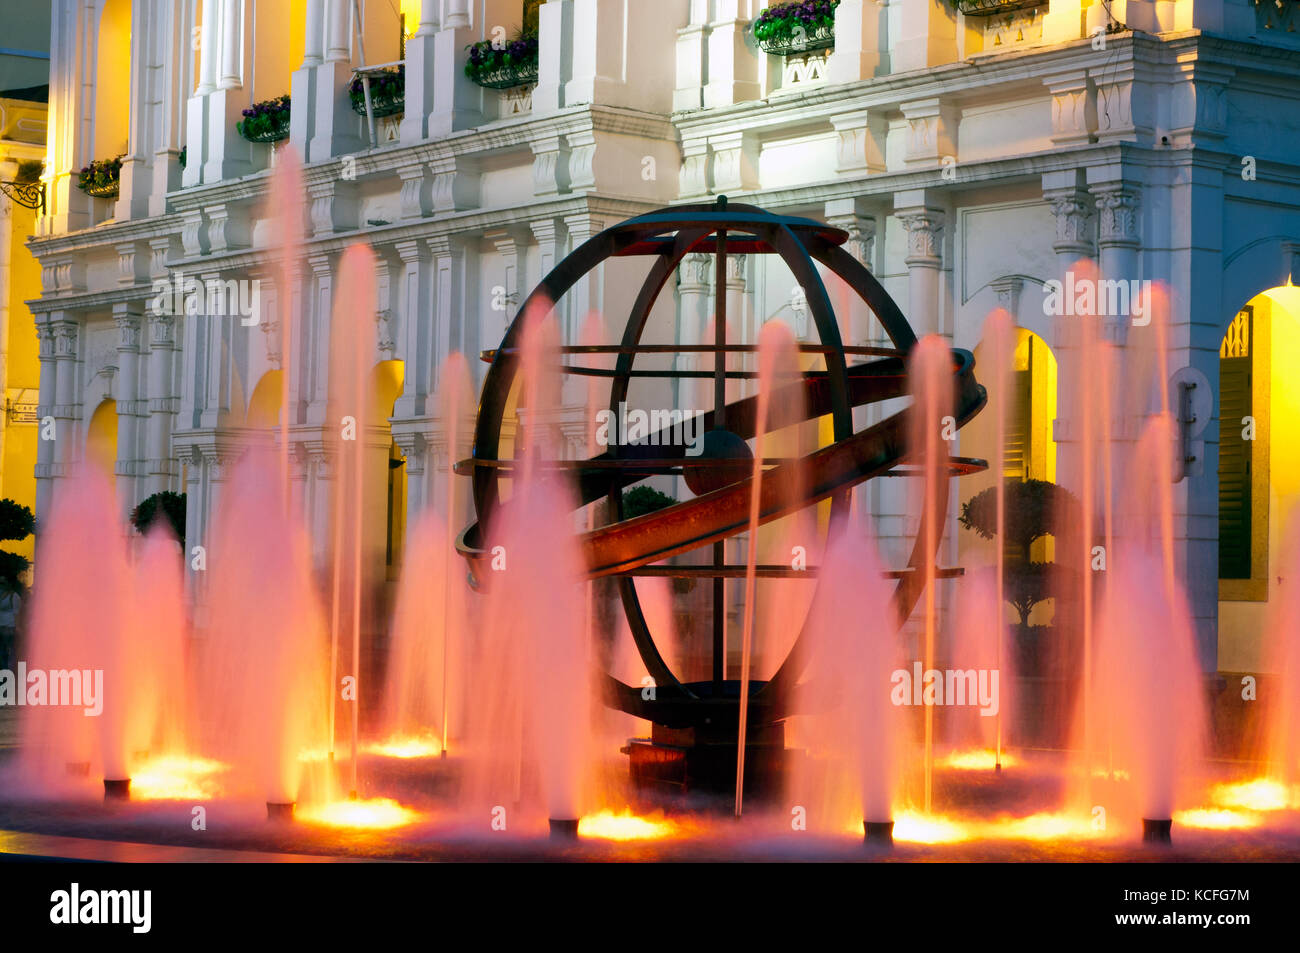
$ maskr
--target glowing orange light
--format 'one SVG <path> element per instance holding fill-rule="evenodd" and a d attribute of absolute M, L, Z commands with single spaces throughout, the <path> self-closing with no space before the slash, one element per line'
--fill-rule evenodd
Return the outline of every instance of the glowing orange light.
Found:
<path fill-rule="evenodd" d="M 1221 809 L 1195 809 L 1175 812 L 1172 818 L 1175 824 L 1193 828 L 1214 829 L 1240 829 L 1258 826 L 1260 822 L 1258 817 L 1250 813 Z"/>
<path fill-rule="evenodd" d="M 895 816 L 893 836 L 896 841 L 930 844 L 939 843 L 953 843 L 971 839 L 972 833 L 970 827 L 950 819 L 934 815 L 927 815 L 915 812 L 903 812 Z"/>
<path fill-rule="evenodd" d="M 1046 840 L 1090 836 L 1096 832 L 1088 818 L 1066 814 L 1040 813 L 1024 817 L 987 822 L 983 827 L 982 834 L 989 837 L 1000 836 L 1011 839 Z"/>
<path fill-rule="evenodd" d="M 419 813 L 403 806 L 392 799 L 380 798 L 367 800 L 343 800 L 300 807 L 296 814 L 297 818 L 305 822 L 324 826 L 373 830 L 397 828 L 411 824 L 420 817 Z"/>
<path fill-rule="evenodd" d="M 1257 779 L 1253 781 L 1219 784 L 1212 789 L 1210 797 L 1213 804 L 1222 808 L 1236 808 L 1257 811 L 1273 811 L 1286 809 L 1293 803 L 1286 786 L 1279 782 L 1266 779 Z"/>
<path fill-rule="evenodd" d="M 957 818 L 904 811 L 895 816 L 894 837 L 896 841 L 926 844 L 953 843 L 975 840 L 1055 840 L 1093 836 L 1097 833 L 1087 817 L 1046 812 L 1022 817 L 1005 816 L 989 819 Z M 861 825 L 855 825 L 851 832 L 861 836 Z"/>
<path fill-rule="evenodd" d="M 994 770 L 997 763 L 997 755 L 994 750 L 971 749 L 962 751 L 954 751 L 938 761 L 939 766 L 961 770 Z M 1004 750 L 1001 756 L 1001 763 L 1004 768 L 1015 766 L 1020 763 L 1017 757 Z"/>
<path fill-rule="evenodd" d="M 381 756 L 403 759 L 411 759 L 437 757 L 441 752 L 440 740 L 432 736 L 424 736 L 393 736 L 382 742 L 374 742 L 367 745 L 364 750 L 368 753 Z"/>
<path fill-rule="evenodd" d="M 210 799 L 222 793 L 216 776 L 229 769 L 227 764 L 212 760 L 175 755 L 155 758 L 145 761 L 132 770 L 130 793 L 131 799 L 144 800 Z"/>
<path fill-rule="evenodd" d="M 620 841 L 656 839 L 670 836 L 677 831 L 677 825 L 663 817 L 645 817 L 634 815 L 629 810 L 619 815 L 607 810 L 580 819 L 578 829 L 579 836 L 584 837 Z"/>

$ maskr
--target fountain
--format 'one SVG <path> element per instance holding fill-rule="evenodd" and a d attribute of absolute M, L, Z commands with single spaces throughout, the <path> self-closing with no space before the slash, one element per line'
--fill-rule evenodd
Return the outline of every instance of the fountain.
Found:
<path fill-rule="evenodd" d="M 26 708 L 21 753 L 6 765 L 0 819 L 31 817 L 33 801 L 55 802 L 34 824 L 88 825 L 102 836 L 144 836 L 170 806 L 219 810 L 228 842 L 383 856 L 551 856 L 595 847 L 629 857 L 781 856 L 1058 857 L 1064 852 L 1148 856 L 1178 828 L 1179 847 L 1212 857 L 1225 829 L 1240 837 L 1268 824 L 1277 856 L 1297 850 L 1281 831 L 1295 809 L 1297 696 L 1286 677 L 1270 708 L 1267 763 L 1240 782 L 1208 762 L 1202 676 L 1173 533 L 1175 423 L 1170 412 L 1164 302 L 1148 302 L 1152 328 L 1123 338 L 1085 314 L 1062 358 L 1062 399 L 1075 411 L 1077 439 L 1061 476 L 1078 497 L 1053 542 L 1067 586 L 1054 607 L 1065 673 L 1052 717 L 1066 744 L 1039 751 L 1020 743 L 1006 621 L 1005 400 L 993 425 L 997 549 L 985 574 L 944 564 L 952 479 L 985 468 L 982 459 L 953 455 L 956 435 L 986 404 L 971 355 L 932 335 L 919 340 L 877 280 L 842 248 L 847 235 L 820 223 L 720 201 L 639 215 L 590 239 L 541 280 L 486 361 L 473 434 L 469 368 L 456 354 L 438 370 L 438 435 L 445 455 L 412 490 L 426 505 L 408 534 L 381 687 L 371 673 L 364 613 L 379 556 L 367 545 L 365 481 L 373 468 L 374 256 L 363 244 L 345 251 L 331 328 L 327 430 L 333 462 L 327 538 L 310 540 L 292 480 L 290 443 L 307 418 L 294 399 L 301 350 L 291 306 L 280 313 L 284 399 L 276 433 L 250 434 L 215 480 L 216 509 L 186 595 L 182 556 L 161 527 L 127 543 L 107 476 L 84 468 L 60 483 L 39 540 L 39 581 L 25 661 L 30 670 L 102 672 L 99 720 L 67 706 Z M 727 307 L 729 259 L 765 255 L 797 283 L 809 325 L 799 336 L 779 317 L 754 328 Z M 715 310 L 700 340 L 679 340 L 654 305 L 687 253 L 714 256 Z M 904 479 L 911 491 L 905 565 L 884 563 L 860 489 L 877 478 Z M 567 292 L 598 268 L 648 266 L 625 324 L 566 308 Z M 1016 328 L 1000 311 L 988 318 L 981 378 L 1009 391 Z M 996 716 L 931 703 L 957 671 L 991 675 Z M 301 251 L 301 204 L 288 199 L 272 220 L 287 285 Z M 1295 597 L 1287 585 L 1269 640 L 1279 672 L 1295 668 Z M 594 420 L 675 401 L 638 434 L 596 438 Z M 624 493 L 642 485 L 660 490 L 656 509 L 629 515 Z M 336 712 L 348 721 L 347 769 L 335 755 Z M 889 345 L 844 343 L 866 339 L 866 311 L 884 330 Z M 281 156 L 275 174 L 291 190 L 299 169 Z M 1278 574 L 1300 559 L 1297 529 Z"/>

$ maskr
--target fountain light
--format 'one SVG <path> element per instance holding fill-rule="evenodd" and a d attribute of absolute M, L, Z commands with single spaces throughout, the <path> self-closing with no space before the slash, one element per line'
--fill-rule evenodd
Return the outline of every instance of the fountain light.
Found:
<path fill-rule="evenodd" d="M 268 821 L 274 821 L 287 822 L 294 820 L 295 808 L 295 802 L 266 802 Z"/>
<path fill-rule="evenodd" d="M 942 767 L 959 770 L 997 770 L 999 764 L 997 752 L 990 749 L 969 749 L 951 752 L 937 763 Z M 1017 766 L 1020 762 L 1019 758 L 1004 749 L 1001 754 L 1000 765 L 1002 769 Z"/>
<path fill-rule="evenodd" d="M 373 742 L 365 746 L 365 753 L 386 757 L 401 759 L 413 759 L 439 757 L 443 749 L 439 739 L 431 735 L 409 736 L 400 736 L 394 735 L 383 741 Z"/>
<path fill-rule="evenodd" d="M 1181 825 L 1196 828 L 1218 830 L 1247 829 L 1258 826 L 1261 820 L 1252 813 L 1228 809 L 1194 809 L 1176 812 L 1174 818 Z M 1146 821 L 1144 820 L 1144 838 Z"/>
<path fill-rule="evenodd" d="M 895 818 L 892 838 L 906 842 L 927 844 L 954 843 L 971 839 L 973 833 L 969 825 L 936 815 L 909 811 L 899 813 Z"/>
<path fill-rule="evenodd" d="M 138 765 L 133 772 L 131 782 L 132 798 L 144 800 L 205 800 L 218 796 L 221 791 L 216 776 L 228 770 L 229 765 L 210 759 L 173 755 L 149 759 Z"/>
<path fill-rule="evenodd" d="M 1264 778 L 1249 781 L 1218 784 L 1211 790 L 1210 797 L 1213 804 L 1222 808 L 1237 808 L 1255 811 L 1271 811 L 1284 810 L 1292 806 L 1294 800 L 1286 786 L 1280 782 Z"/>
<path fill-rule="evenodd" d="M 577 823 L 577 835 L 582 837 L 618 841 L 626 841 L 659 839 L 671 836 L 677 832 L 677 824 L 663 817 L 644 817 L 626 811 L 619 815 L 607 810 L 581 818 Z"/>
<path fill-rule="evenodd" d="M 420 817 L 419 813 L 389 798 L 370 799 L 346 799 L 308 806 L 298 812 L 298 817 L 305 822 L 330 827 L 373 830 L 390 829 L 406 826 L 416 821 Z"/>

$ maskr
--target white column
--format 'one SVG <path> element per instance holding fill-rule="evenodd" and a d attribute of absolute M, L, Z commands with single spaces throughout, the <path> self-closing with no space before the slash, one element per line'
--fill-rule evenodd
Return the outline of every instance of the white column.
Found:
<path fill-rule="evenodd" d="M 212 92 L 217 86 L 218 37 L 220 32 L 219 21 L 219 0 L 202 0 L 202 15 L 200 27 L 200 76 L 197 94 L 201 95 Z"/>
<path fill-rule="evenodd" d="M 56 445 L 54 455 L 54 476 L 64 476 L 69 465 L 77 459 L 79 443 L 78 420 L 80 413 L 80 396 L 78 391 L 79 369 L 79 346 L 81 334 L 81 323 L 69 312 L 57 312 L 53 317 L 55 357 L 59 365 L 56 376 L 57 390 L 53 415 L 56 420 Z"/>
<path fill-rule="evenodd" d="M 883 48 L 882 41 L 887 34 L 885 24 L 885 5 L 879 0 L 841 0 L 835 12 L 835 47 L 827 62 L 827 80 L 833 83 L 843 83 L 869 79 L 886 71 L 887 52 Z"/>
<path fill-rule="evenodd" d="M 478 32 L 470 29 L 467 2 L 463 0 L 448 0 L 442 29 L 435 35 L 433 94 L 433 108 L 427 120 L 427 132 L 429 136 L 445 136 L 454 131 L 475 126 L 482 120 L 484 91 L 471 82 L 464 72 L 466 52 L 465 47 L 481 39 Z"/>
<path fill-rule="evenodd" d="M 350 20 L 349 0 L 327 0 L 326 41 L 325 58 L 327 62 L 336 61 L 346 61 L 350 54 L 349 32 Z"/>
<path fill-rule="evenodd" d="M 168 314 L 154 314 L 149 317 L 150 349 L 148 379 L 148 405 L 149 419 L 145 454 L 148 477 L 147 493 L 151 494 L 174 488 L 173 481 L 177 474 L 177 468 L 171 452 L 170 437 L 177 399 L 171 392 L 176 317 Z"/>
<path fill-rule="evenodd" d="M 336 156 L 355 152 L 363 147 L 363 139 L 346 90 L 352 79 L 350 52 L 350 0 L 326 0 L 325 17 L 325 62 L 311 69 L 311 89 L 300 128 L 295 125 L 308 162 L 317 162 Z M 292 115 L 297 116 L 299 111 L 296 105 Z"/>
<path fill-rule="evenodd" d="M 114 390 L 117 415 L 117 458 L 114 468 L 120 515 L 125 521 L 135 504 L 138 444 L 139 357 L 142 316 L 129 310 L 135 305 L 128 303 L 114 304 L 114 322 L 118 332 L 117 349 L 118 372 L 114 384 Z"/>
<path fill-rule="evenodd" d="M 942 234 L 944 226 L 943 210 L 925 203 L 924 193 L 899 193 L 897 197 L 909 203 L 896 207 L 896 214 L 908 235 L 908 253 L 905 260 L 908 270 L 908 285 L 909 291 L 907 313 L 917 336 L 941 332 L 939 287 L 942 264 Z M 918 198 L 920 202 L 912 205 L 912 200 Z"/>
<path fill-rule="evenodd" d="M 413 143 L 424 139 L 428 133 L 428 118 L 434 107 L 434 85 L 436 74 L 435 58 L 436 36 L 438 29 L 438 0 L 422 0 L 419 26 L 416 34 L 406 41 L 405 54 L 405 109 L 400 128 L 400 138 L 403 143 Z"/>
<path fill-rule="evenodd" d="M 243 6 L 239 0 L 222 0 L 219 45 L 220 73 L 217 89 L 207 95 L 205 145 L 203 150 L 202 182 L 206 184 L 230 179 L 253 171 L 251 144 L 238 135 L 235 127 L 247 105 L 247 98 L 242 87 L 244 46 Z M 196 158 L 188 158 L 185 180 L 189 182 L 188 167 Z"/>
<path fill-rule="evenodd" d="M 758 78 L 758 53 L 749 47 L 746 37 L 749 21 L 739 18 L 739 0 L 715 0 L 715 20 L 711 25 L 708 41 L 708 82 L 704 90 L 704 103 L 706 107 L 723 106 L 759 98 L 761 88 Z"/>
<path fill-rule="evenodd" d="M 306 0 L 305 21 L 305 41 L 303 66 L 318 65 L 324 61 L 324 36 L 325 0 Z"/>
<path fill-rule="evenodd" d="M 688 25 L 679 31 L 676 44 L 676 79 L 673 100 L 673 110 L 700 109 L 703 104 L 703 88 L 706 78 L 704 73 L 707 47 L 707 25 L 709 0 L 690 0 L 690 16 Z"/>
<path fill-rule="evenodd" d="M 899 30 L 892 47 L 891 66 L 893 72 L 919 70 L 957 61 L 956 14 L 948 4 L 922 0 L 903 0 L 900 11 Z"/>
<path fill-rule="evenodd" d="M 396 400 L 394 416 L 406 418 L 417 417 L 428 413 L 427 403 L 434 387 L 435 364 L 433 355 L 432 328 L 427 318 L 432 308 L 432 269 L 430 252 L 425 243 L 413 239 L 396 243 L 395 247 L 402 263 L 397 297 L 402 335 L 400 354 L 405 370 L 402 395 Z"/>
<path fill-rule="evenodd" d="M 539 10 L 539 79 L 533 94 L 533 115 L 542 115 L 555 112 L 566 104 L 565 87 L 572 73 L 573 28 L 574 20 L 573 0 L 548 0 Z"/>
<path fill-rule="evenodd" d="M 58 363 L 55 356 L 55 339 L 53 329 L 46 315 L 37 315 L 37 329 L 39 341 L 40 380 L 37 414 L 38 436 L 37 448 L 35 512 L 40 519 L 48 515 L 53 488 L 55 453 L 58 434 L 56 428 L 51 439 L 46 424 L 46 417 L 54 418 L 57 399 L 57 385 Z"/>
<path fill-rule="evenodd" d="M 242 81 L 242 7 L 241 0 L 223 0 L 221 19 L 221 47 L 219 88 L 228 89 L 240 86 Z"/>

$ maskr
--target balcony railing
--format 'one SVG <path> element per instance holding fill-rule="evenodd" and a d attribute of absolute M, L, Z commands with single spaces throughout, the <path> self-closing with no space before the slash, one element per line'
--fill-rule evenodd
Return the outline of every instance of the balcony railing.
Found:
<path fill-rule="evenodd" d="M 970 17 L 992 17 L 1044 5 L 1048 0 L 949 0 L 954 10 Z"/>

